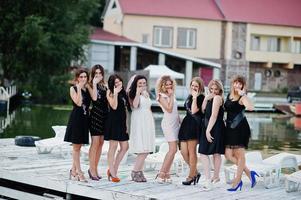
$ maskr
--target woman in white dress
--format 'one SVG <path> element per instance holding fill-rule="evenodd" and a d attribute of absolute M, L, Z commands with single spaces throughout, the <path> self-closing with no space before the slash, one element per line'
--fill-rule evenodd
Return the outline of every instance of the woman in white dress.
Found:
<path fill-rule="evenodd" d="M 130 103 L 132 107 L 131 119 L 130 134 L 130 143 L 129 141 L 130 148 L 130 152 L 137 154 L 133 170 L 131 174 L 132 180 L 136 182 L 146 182 L 146 179 L 143 173 L 144 162 L 148 154 L 155 151 L 155 126 L 153 117 L 151 109 L 151 101 L 149 95 L 147 91 L 147 78 L 141 75 L 136 75 L 133 81 L 129 90 L 129 97 Z"/>
<path fill-rule="evenodd" d="M 174 157 L 177 151 L 177 146 L 178 134 L 180 126 L 180 120 L 177 108 L 177 103 L 174 92 L 175 90 L 175 81 L 169 76 L 162 76 L 157 82 L 157 99 L 164 113 L 161 125 L 165 138 L 167 141 L 169 146 L 169 150 L 166 155 L 159 173 L 158 173 L 156 178 L 159 183 L 167 182 L 168 183 L 172 182 L 170 178 L 170 174 L 169 174 L 172 163 L 173 163 Z"/>

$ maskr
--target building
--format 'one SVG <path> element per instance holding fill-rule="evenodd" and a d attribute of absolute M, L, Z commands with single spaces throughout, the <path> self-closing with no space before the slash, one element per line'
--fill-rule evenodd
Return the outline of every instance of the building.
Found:
<path fill-rule="evenodd" d="M 233 74 L 242 74 L 249 78 L 249 89 L 267 91 L 283 89 L 296 85 L 301 85 L 301 16 L 299 11 L 301 7 L 301 1 L 295 0 L 195 0 L 109 0 L 103 14 L 104 30 L 148 46 L 196 58 L 221 63 L 221 70 L 220 77 L 228 86 L 230 78 Z M 192 63 L 192 76 L 199 75 L 206 77 L 211 73 L 200 64 Z M 172 63 L 177 71 L 184 71 L 176 63 Z"/>
<path fill-rule="evenodd" d="M 96 27 L 90 37 L 90 43 L 87 48 L 86 55 L 87 61 L 86 66 L 92 66 L 96 64 L 100 64 L 104 66 L 105 70 L 109 73 L 116 71 L 125 72 L 133 72 L 137 70 L 141 70 L 152 64 L 165 65 L 174 69 L 179 72 L 185 73 L 186 74 L 184 82 L 181 82 L 180 85 L 189 85 L 192 77 L 192 70 L 194 65 L 202 66 L 203 71 L 208 73 L 203 73 L 205 82 L 209 82 L 210 78 L 218 78 L 220 75 L 220 64 L 191 56 L 185 55 L 139 43 L 122 36 L 111 33 Z"/>

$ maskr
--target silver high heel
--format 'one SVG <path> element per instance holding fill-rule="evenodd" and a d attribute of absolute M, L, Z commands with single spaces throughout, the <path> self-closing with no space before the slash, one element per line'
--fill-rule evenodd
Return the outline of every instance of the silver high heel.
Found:
<path fill-rule="evenodd" d="M 165 182 L 168 183 L 172 183 L 172 178 L 171 180 L 170 175 L 171 174 L 167 173 L 165 175 Z"/>
<path fill-rule="evenodd" d="M 156 176 L 155 178 L 156 182 L 161 184 L 165 183 L 165 179 L 166 178 L 162 178 L 158 176 L 161 174 L 163 174 L 164 177 L 165 177 L 165 173 L 163 172 L 159 172 Z"/>

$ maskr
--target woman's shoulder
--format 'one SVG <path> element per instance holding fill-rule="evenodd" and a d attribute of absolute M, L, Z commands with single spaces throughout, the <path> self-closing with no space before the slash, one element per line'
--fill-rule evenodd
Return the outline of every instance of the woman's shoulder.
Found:
<path fill-rule="evenodd" d="M 223 101 L 223 100 L 222 96 L 218 95 L 216 95 L 213 97 L 213 101 L 219 102 L 222 103 Z"/>
<path fill-rule="evenodd" d="M 77 91 L 77 87 L 74 85 L 70 87 L 70 91 L 78 92 Z"/>

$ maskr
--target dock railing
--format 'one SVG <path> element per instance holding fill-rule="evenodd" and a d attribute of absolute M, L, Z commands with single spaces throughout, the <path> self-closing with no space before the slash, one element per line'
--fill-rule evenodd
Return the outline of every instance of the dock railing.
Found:
<path fill-rule="evenodd" d="M 7 107 L 6 105 L 7 109 L 6 107 L 7 114 L 9 114 L 9 110 L 10 98 L 16 95 L 17 93 L 17 89 L 15 85 L 10 85 L 12 86 L 6 87 L 0 86 L 0 101 L 7 101 Z"/>

